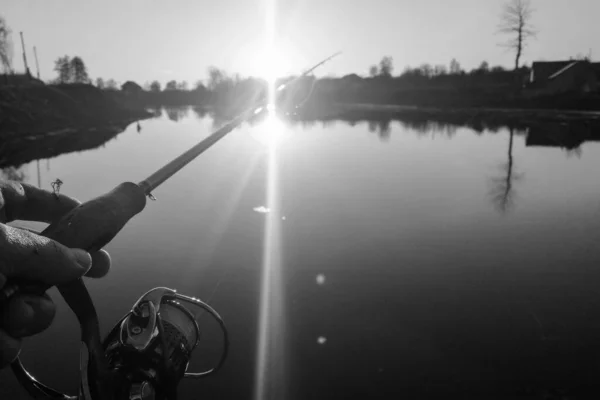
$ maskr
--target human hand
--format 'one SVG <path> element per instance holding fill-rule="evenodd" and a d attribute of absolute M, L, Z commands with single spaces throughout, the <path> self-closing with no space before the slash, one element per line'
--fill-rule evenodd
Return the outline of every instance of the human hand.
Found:
<path fill-rule="evenodd" d="M 67 283 L 83 276 L 100 277 L 105 276 L 110 267 L 110 256 L 103 250 L 92 254 L 80 249 L 70 249 L 55 241 L 25 230 L 8 226 L 4 223 L 16 220 L 38 221 L 52 223 L 81 203 L 62 194 L 56 195 L 29 185 L 14 182 L 0 181 L 0 290 L 6 285 L 7 278 L 21 279 L 51 286 Z M 0 369 L 12 362 L 20 352 L 22 338 L 36 334 L 46 329 L 53 320 L 55 313 L 55 306 L 48 295 L 16 294 L 0 310 Z"/>

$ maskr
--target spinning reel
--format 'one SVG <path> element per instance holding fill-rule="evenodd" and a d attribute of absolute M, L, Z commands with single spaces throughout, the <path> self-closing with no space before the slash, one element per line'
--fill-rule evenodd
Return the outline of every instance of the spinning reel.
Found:
<path fill-rule="evenodd" d="M 179 294 L 172 289 L 160 287 L 149 291 L 139 298 L 129 313 L 122 318 L 109 333 L 102 344 L 102 353 L 98 356 L 83 343 L 80 362 L 81 372 L 80 394 L 74 397 L 58 392 L 41 383 L 26 371 L 19 359 L 12 364 L 12 368 L 19 381 L 34 399 L 91 400 L 125 399 L 132 400 L 166 400 L 176 399 L 178 385 L 183 378 L 200 378 L 213 374 L 221 367 L 227 355 L 228 347 L 228 336 L 223 320 L 215 310 L 201 300 Z M 217 365 L 213 368 L 204 372 L 194 373 L 187 372 L 188 364 L 201 336 L 197 317 L 207 311 L 220 324 L 223 334 L 224 342 L 222 355 Z M 85 335 L 85 329 L 82 324 L 82 330 Z"/>

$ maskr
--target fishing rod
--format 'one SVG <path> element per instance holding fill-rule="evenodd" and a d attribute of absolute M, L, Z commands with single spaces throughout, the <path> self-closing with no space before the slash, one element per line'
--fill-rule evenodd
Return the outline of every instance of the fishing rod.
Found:
<path fill-rule="evenodd" d="M 24 367 L 18 358 L 10 365 L 19 381 L 35 399 L 68 399 L 91 400 L 126 399 L 175 399 L 178 384 L 183 377 L 194 378 L 205 377 L 217 371 L 223 363 L 227 354 L 228 344 L 227 332 L 222 319 L 215 310 L 201 300 L 181 295 L 169 288 L 155 288 L 143 295 L 111 331 L 103 343 L 100 338 L 100 327 L 95 307 L 82 278 L 56 287 L 78 319 L 81 330 L 80 384 L 78 397 L 72 397 L 54 390 L 36 380 Z M 43 230 L 40 234 L 71 248 L 80 248 L 93 253 L 106 246 L 131 219 L 146 207 L 146 197 L 153 199 L 152 191 L 246 120 L 264 111 L 267 107 L 263 102 L 237 117 L 139 183 L 124 182 L 105 194 L 83 203 Z M 189 307 L 202 309 L 212 315 L 223 329 L 224 345 L 222 356 L 216 367 L 201 373 L 187 373 L 187 366 L 192 352 L 198 343 L 199 333 L 198 323 Z M 11 279 L 0 292 L 0 306 L 7 303 L 16 293 L 44 293 L 49 287 Z M 338 52 L 318 63 L 290 81 L 278 87 L 275 93 L 280 93 L 338 55 Z"/>

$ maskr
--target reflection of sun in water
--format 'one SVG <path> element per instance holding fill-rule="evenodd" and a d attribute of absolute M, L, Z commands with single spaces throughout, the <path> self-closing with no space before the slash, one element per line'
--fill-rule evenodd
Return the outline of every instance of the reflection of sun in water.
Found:
<path fill-rule="evenodd" d="M 284 398 L 283 393 L 285 386 L 285 323 L 284 308 L 282 303 L 284 299 L 283 280 L 281 268 L 281 218 L 277 154 L 277 145 L 283 137 L 284 127 L 281 122 L 273 113 L 269 113 L 264 123 L 259 125 L 253 136 L 268 149 L 266 182 L 267 180 L 266 205 L 263 210 L 267 210 L 263 246 L 263 259 L 260 296 L 260 308 L 259 312 L 256 372 L 255 400 L 263 400 L 271 398 Z"/>
<path fill-rule="evenodd" d="M 271 151 L 275 150 L 285 137 L 286 128 L 283 122 L 271 111 L 269 111 L 264 121 L 259 125 L 256 128 L 251 134 L 252 137 Z"/>

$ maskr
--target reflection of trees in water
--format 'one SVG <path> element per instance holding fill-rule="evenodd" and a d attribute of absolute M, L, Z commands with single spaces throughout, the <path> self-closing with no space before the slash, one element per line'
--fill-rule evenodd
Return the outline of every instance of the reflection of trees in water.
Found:
<path fill-rule="evenodd" d="M 499 212 L 506 213 L 513 209 L 516 195 L 514 189 L 514 183 L 522 178 L 522 174 L 515 173 L 514 166 L 513 152 L 514 134 L 514 130 L 511 126 L 509 129 L 509 142 L 507 154 L 507 162 L 501 165 L 501 175 L 496 177 L 491 178 L 491 187 L 490 195 L 492 203 Z"/>
<path fill-rule="evenodd" d="M 309 129 L 313 127 L 314 127 L 317 122 L 316 120 L 303 120 L 299 122 L 303 129 Z"/>
<path fill-rule="evenodd" d="M 169 119 L 175 122 L 187 117 L 189 113 L 189 107 L 165 107 L 165 110 Z"/>
<path fill-rule="evenodd" d="M 197 118 L 201 120 L 205 118 L 208 114 L 208 110 L 204 107 L 193 107 L 192 109 Z"/>
<path fill-rule="evenodd" d="M 324 120 L 326 121 L 322 121 L 322 128 L 330 128 L 335 126 L 336 122 L 335 120 Z"/>
<path fill-rule="evenodd" d="M 424 121 L 400 121 L 400 125 L 406 130 L 410 130 L 416 132 L 420 136 L 430 136 L 434 137 L 438 135 L 446 136 L 452 138 L 456 133 L 457 129 L 456 125 L 449 124 L 437 121 L 426 120 Z"/>
<path fill-rule="evenodd" d="M 161 118 L 162 116 L 162 110 L 159 106 L 158 108 L 148 108 L 148 112 L 152 115 L 152 118 Z"/>
<path fill-rule="evenodd" d="M 391 128 L 391 120 L 387 119 L 382 119 L 380 120 L 376 120 L 368 121 L 368 126 L 369 132 L 373 133 L 377 133 L 379 137 L 382 141 L 388 141 L 391 136 L 392 129 Z"/>
<path fill-rule="evenodd" d="M 581 145 L 575 148 L 565 150 L 568 158 L 575 157 L 579 159 L 581 158 L 582 154 L 582 150 Z"/>
<path fill-rule="evenodd" d="M 7 168 L 2 168 L 0 171 L 0 179 L 6 180 L 10 180 L 22 182 L 26 179 L 26 175 L 22 168 L 10 167 L 5 167 Z"/>

